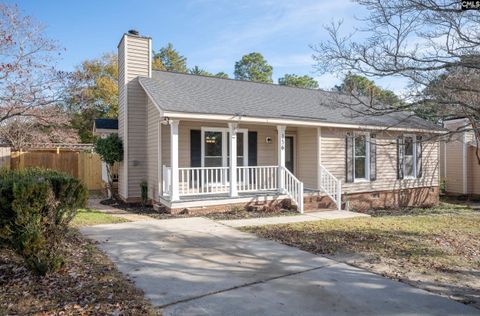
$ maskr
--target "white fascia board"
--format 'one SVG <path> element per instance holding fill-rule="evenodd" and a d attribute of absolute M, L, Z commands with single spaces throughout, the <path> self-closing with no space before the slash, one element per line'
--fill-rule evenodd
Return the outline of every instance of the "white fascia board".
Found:
<path fill-rule="evenodd" d="M 444 131 L 436 131 L 427 129 L 415 128 L 405 128 L 381 126 L 350 124 L 319 122 L 299 120 L 288 119 L 270 118 L 252 117 L 229 115 L 208 114 L 176 112 L 170 111 L 164 111 L 163 116 L 171 118 L 186 120 L 185 119 L 196 121 L 194 120 L 199 120 L 203 121 L 207 120 L 214 121 L 227 121 L 249 123 L 257 124 L 286 125 L 318 127 L 330 127 L 339 128 L 358 129 L 381 130 L 385 129 L 391 131 L 403 131 L 416 132 L 440 134 L 447 133 Z"/>

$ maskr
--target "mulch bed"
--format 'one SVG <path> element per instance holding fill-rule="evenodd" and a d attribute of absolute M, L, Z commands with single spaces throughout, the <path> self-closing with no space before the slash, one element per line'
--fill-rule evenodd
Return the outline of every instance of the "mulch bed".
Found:
<path fill-rule="evenodd" d="M 252 218 L 259 218 L 279 216 L 292 216 L 299 215 L 298 211 L 278 208 L 272 208 L 263 210 L 254 208 L 249 209 L 236 208 L 222 212 L 214 212 L 203 215 L 202 216 L 215 220 L 243 219 Z M 133 213 L 149 216 L 156 219 L 186 218 L 191 217 L 200 216 L 198 215 L 185 213 L 179 214 L 162 213 L 154 210 L 152 206 L 130 203 L 125 203 L 120 201 L 116 201 L 111 199 L 100 201 L 101 204 L 107 205 Z"/>
<path fill-rule="evenodd" d="M 144 297 L 142 292 L 134 287 L 133 283 L 117 270 L 111 261 L 101 252 L 95 248 L 94 243 L 83 238 L 78 231 L 72 230 L 65 238 L 67 252 L 65 256 L 65 266 L 56 272 L 43 277 L 38 277 L 33 274 L 25 267 L 21 258 L 9 249 L 0 244 L 0 315 L 161 315 L 160 311 L 156 310 Z"/>

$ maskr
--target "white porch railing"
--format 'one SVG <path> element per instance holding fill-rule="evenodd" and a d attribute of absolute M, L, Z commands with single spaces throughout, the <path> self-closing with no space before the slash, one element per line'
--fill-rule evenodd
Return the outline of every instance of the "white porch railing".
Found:
<path fill-rule="evenodd" d="M 320 189 L 324 192 L 334 201 L 336 205 L 338 210 L 341 210 L 341 180 L 332 175 L 323 165 L 320 165 Z"/>
<path fill-rule="evenodd" d="M 252 192 L 256 191 L 277 190 L 278 188 L 278 166 L 238 166 L 237 169 L 237 184 L 238 192 Z"/>
<path fill-rule="evenodd" d="M 229 187 L 228 176 L 229 171 L 229 167 L 191 167 L 187 168 L 178 168 L 179 174 L 179 195 L 182 196 L 206 194 L 210 194 L 229 193 Z"/>
<path fill-rule="evenodd" d="M 293 201 L 297 205 L 299 212 L 303 213 L 303 183 L 296 178 L 288 169 L 282 168 L 284 183 L 279 186 L 278 179 L 279 166 L 239 166 L 237 169 L 237 186 L 238 192 L 275 191 L 281 188 L 282 193 L 287 194 Z M 222 194 L 229 193 L 229 167 L 190 167 L 188 168 L 178 168 L 179 176 L 178 191 L 180 196 L 215 194 Z M 168 197 L 171 193 L 172 185 L 172 168 L 163 165 L 163 195 Z"/>
<path fill-rule="evenodd" d="M 299 181 L 287 168 L 283 167 L 282 170 L 284 182 L 283 190 L 284 189 L 286 194 L 290 196 L 290 198 L 294 201 L 297 206 L 299 212 L 303 214 L 304 212 L 304 191 L 303 182 Z"/>

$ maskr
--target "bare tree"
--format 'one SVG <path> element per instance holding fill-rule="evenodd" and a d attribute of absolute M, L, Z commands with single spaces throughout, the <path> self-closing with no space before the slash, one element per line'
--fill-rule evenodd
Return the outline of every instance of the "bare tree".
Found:
<path fill-rule="evenodd" d="M 423 111 L 428 112 L 432 120 L 453 117 L 467 117 L 470 123 L 457 131 L 473 130 L 478 141 L 480 137 L 479 125 L 480 121 L 480 46 L 480 14 L 476 11 L 461 11 L 460 1 L 451 0 L 354 0 L 357 4 L 366 8 L 369 14 L 365 17 L 358 18 L 360 27 L 343 34 L 341 20 L 325 27 L 330 37 L 328 41 L 312 46 L 315 52 L 316 69 L 321 73 L 356 73 L 372 78 L 394 77 L 407 79 L 408 85 L 400 103 L 390 103 L 380 102 L 374 97 L 366 98 L 358 95 L 354 87 L 350 90 L 351 102 L 345 105 L 366 115 L 381 115 L 402 111 Z"/>
<path fill-rule="evenodd" d="M 79 143 L 79 138 L 77 132 L 69 126 L 70 119 L 64 111 L 55 107 L 48 107 L 40 109 L 32 110 L 33 115 L 25 116 L 16 116 L 4 121 L 0 125 L 0 143 L 4 143 L 17 150 L 27 148 L 34 144 L 59 143 Z M 44 120 L 43 117 L 49 115 L 49 120 Z M 42 113 L 37 115 L 34 111 L 42 111 Z"/>
<path fill-rule="evenodd" d="M 4 123 L 11 118 L 20 117 L 34 117 L 48 122 L 51 117 L 44 111 L 39 110 L 47 107 L 60 104 L 63 100 L 66 83 L 70 74 L 55 70 L 54 63 L 61 51 L 53 41 L 45 37 L 43 33 L 44 27 L 28 16 L 23 16 L 16 5 L 0 4 L 0 124 Z"/>

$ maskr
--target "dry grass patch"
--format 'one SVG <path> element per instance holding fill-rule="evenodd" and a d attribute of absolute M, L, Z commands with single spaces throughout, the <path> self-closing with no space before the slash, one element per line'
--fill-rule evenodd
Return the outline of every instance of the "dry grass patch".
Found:
<path fill-rule="evenodd" d="M 317 254 L 324 254 L 334 258 L 413 285 L 448 296 L 465 303 L 470 303 L 480 308 L 480 213 L 467 207 L 443 204 L 439 207 L 431 209 L 410 209 L 400 213 L 391 211 L 375 212 L 373 218 L 359 218 L 344 220 L 337 220 L 246 228 L 245 230 L 255 233 L 263 237 L 271 239 Z"/>
<path fill-rule="evenodd" d="M 93 243 L 85 239 L 76 231 L 71 231 L 66 238 L 66 245 L 67 250 L 65 266 L 57 272 L 49 274 L 44 277 L 37 277 L 24 267 L 23 260 L 10 250 L 0 245 L 0 304 L 0 314 L 11 315 L 155 315 L 159 314 L 144 297 L 142 292 L 134 287 L 133 283 L 118 271 L 107 257 L 94 247 Z"/>

